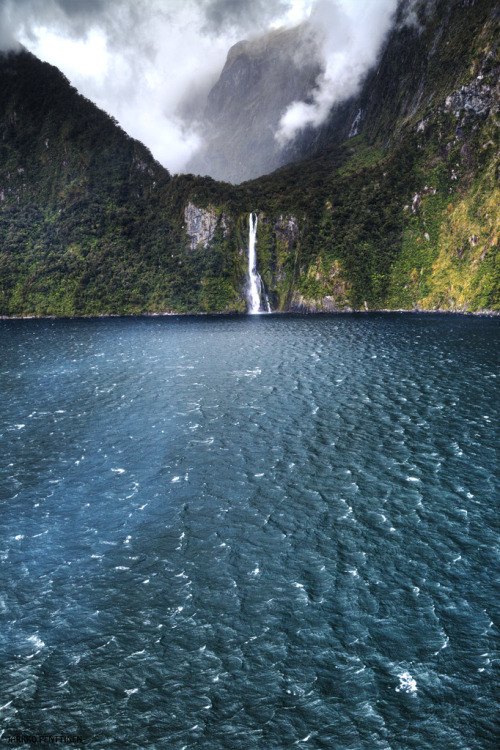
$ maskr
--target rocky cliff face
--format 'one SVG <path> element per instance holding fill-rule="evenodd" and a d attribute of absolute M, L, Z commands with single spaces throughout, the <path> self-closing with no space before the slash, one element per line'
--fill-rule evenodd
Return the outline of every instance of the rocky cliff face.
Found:
<path fill-rule="evenodd" d="M 500 100 L 499 7 L 496 0 L 424 0 L 413 3 L 418 21 L 410 26 L 400 18 L 375 69 L 357 98 L 337 109 L 309 144 L 309 158 L 237 187 L 188 174 L 171 178 L 141 145 L 126 136 L 107 116 L 77 94 L 58 71 L 26 54 L 0 57 L 0 315 L 59 315 L 155 312 L 245 312 L 249 211 L 258 213 L 257 256 L 259 269 L 273 310 L 423 309 L 500 311 L 500 197 L 499 104 Z M 260 50 L 252 44 L 239 45 L 228 58 L 227 77 L 250 88 L 258 112 L 260 66 L 272 45 Z M 291 46 L 276 42 L 277 58 L 289 60 L 292 73 L 300 65 L 291 59 Z M 212 118 L 227 95 L 222 81 L 213 93 Z M 252 130 L 246 140 L 232 144 L 243 160 Z"/>
<path fill-rule="evenodd" d="M 214 236 L 219 220 L 220 220 L 225 230 L 226 223 L 224 217 L 219 217 L 218 213 L 212 207 L 205 209 L 199 208 L 189 201 L 184 210 L 184 216 L 186 231 L 190 238 L 190 245 L 191 249 L 195 249 L 198 245 L 202 245 L 205 249 Z"/>
<path fill-rule="evenodd" d="M 321 177 L 324 202 L 315 224 L 320 241 L 310 241 L 311 250 L 302 261 L 293 303 L 304 309 L 322 309 L 328 296 L 336 299 L 328 280 L 333 263 L 338 263 L 337 275 L 345 285 L 335 307 L 427 309 L 470 311 L 499 308 L 500 286 L 498 239 L 500 232 L 500 165 L 499 138 L 500 74 L 499 36 L 500 7 L 495 0 L 435 0 L 413 4 L 415 12 L 411 24 L 405 15 L 405 4 L 401 3 L 399 16 L 376 69 L 370 73 L 359 96 L 332 111 L 329 121 L 302 148 L 310 154 L 309 169 L 323 175 L 329 168 L 331 177 Z"/>
<path fill-rule="evenodd" d="M 265 174 L 290 161 L 290 155 L 279 146 L 274 136 L 281 116 L 289 104 L 297 99 L 306 101 L 321 70 L 318 49 L 311 30 L 305 25 L 291 29 L 274 31 L 256 40 L 239 42 L 229 51 L 226 63 L 218 81 L 209 93 L 203 119 L 203 148 L 187 166 L 187 170 L 197 174 L 209 174 L 217 179 L 237 183 Z"/>

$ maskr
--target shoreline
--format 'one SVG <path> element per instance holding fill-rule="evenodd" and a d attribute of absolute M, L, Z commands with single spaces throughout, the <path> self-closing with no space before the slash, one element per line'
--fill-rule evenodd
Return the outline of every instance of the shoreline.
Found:
<path fill-rule="evenodd" d="M 23 320 L 95 320 L 115 318 L 153 318 L 176 317 L 206 317 L 219 316 L 252 317 L 266 317 L 270 315 L 297 315 L 305 317 L 312 315 L 360 315 L 383 314 L 411 314 L 416 315 L 420 314 L 457 315 L 493 318 L 500 317 L 500 311 L 490 310 L 471 311 L 438 309 L 434 310 L 414 309 L 380 309 L 338 310 L 328 311 L 320 310 L 310 311 L 298 310 L 274 311 L 251 314 L 238 312 L 175 312 L 153 313 L 112 313 L 88 315 L 22 315 L 14 316 L 0 315 L 0 321 Z"/>

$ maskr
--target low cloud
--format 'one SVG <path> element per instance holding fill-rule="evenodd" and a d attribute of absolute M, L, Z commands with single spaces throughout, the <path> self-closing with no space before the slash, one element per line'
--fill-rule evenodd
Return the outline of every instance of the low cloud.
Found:
<path fill-rule="evenodd" d="M 281 19 L 289 12 L 291 4 L 288 0 L 253 0 L 202 0 L 201 6 L 206 20 L 205 27 L 208 31 L 218 34 L 222 31 L 228 31 L 232 29 L 254 32 L 259 25 L 262 30 L 267 29 L 271 23 L 277 19 Z"/>
<path fill-rule="evenodd" d="M 0 0 L 0 50 L 14 49 L 19 41 L 39 57 L 59 67 L 80 92 L 116 118 L 125 131 L 145 143 L 157 159 L 173 172 L 181 171 L 199 147 L 203 134 L 198 127 L 182 118 L 181 107 L 186 98 L 186 92 L 197 91 L 201 102 L 221 72 L 229 48 L 240 39 L 262 33 L 285 17 L 298 0 Z"/>
<path fill-rule="evenodd" d="M 322 45 L 324 72 L 321 76 L 309 102 L 296 101 L 289 106 L 281 119 L 276 138 L 281 145 L 285 145 L 307 126 L 317 127 L 323 123 L 334 105 L 357 93 L 366 74 L 375 64 L 383 43 L 394 22 L 397 0 L 322 0 L 317 0 L 312 10 L 309 21 Z"/>
<path fill-rule="evenodd" d="M 309 24 L 320 41 L 323 52 L 324 72 L 308 102 L 294 102 L 283 114 L 276 137 L 282 146 L 308 125 L 317 126 L 325 120 L 333 104 L 355 93 L 368 69 L 373 65 L 392 22 L 397 0 L 0 0 L 0 49 L 14 49 L 20 42 L 39 57 L 59 67 L 80 92 L 116 118 L 125 131 L 146 144 L 157 159 L 173 172 L 181 172 L 202 144 L 204 124 L 200 120 L 207 94 L 222 70 L 229 48 L 238 41 L 258 36 L 273 28 L 303 21 L 310 15 Z"/>

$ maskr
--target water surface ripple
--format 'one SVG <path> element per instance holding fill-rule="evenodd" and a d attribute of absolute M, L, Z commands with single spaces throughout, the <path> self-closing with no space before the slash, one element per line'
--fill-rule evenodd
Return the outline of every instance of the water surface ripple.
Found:
<path fill-rule="evenodd" d="M 171 750 L 280 750 L 292 747 L 335 750 L 488 750 L 498 747 L 499 659 L 499 523 L 495 449 L 498 442 L 498 320 L 455 316 L 391 315 L 213 317 L 0 322 L 0 432 L 2 440 L 0 538 L 0 712 L 4 739 L 14 733 L 82 735 L 85 748 L 167 748 Z"/>

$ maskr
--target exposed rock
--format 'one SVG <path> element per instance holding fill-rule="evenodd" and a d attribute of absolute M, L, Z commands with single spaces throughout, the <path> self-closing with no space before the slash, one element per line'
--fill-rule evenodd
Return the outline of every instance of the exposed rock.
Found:
<path fill-rule="evenodd" d="M 300 293 L 295 292 L 289 306 L 289 310 L 293 312 L 306 312 L 310 313 L 323 312 L 347 312 L 352 310 L 348 305 L 341 308 L 337 307 L 333 296 L 327 296 L 317 299 L 311 299 L 303 297 Z"/>
<path fill-rule="evenodd" d="M 474 117 L 487 117 L 495 103 L 495 89 L 490 85 L 481 83 L 481 75 L 476 80 L 469 84 L 462 87 L 448 96 L 445 101 L 445 110 L 448 111 L 452 110 L 457 120 L 462 113 Z"/>
<path fill-rule="evenodd" d="M 284 240 L 288 246 L 288 249 L 291 250 L 299 235 L 299 230 L 297 220 L 294 216 L 286 216 L 280 215 L 274 226 L 274 230 L 278 240 Z"/>
<path fill-rule="evenodd" d="M 437 189 L 431 186 L 425 185 L 423 188 L 416 192 L 412 199 L 412 212 L 417 213 L 421 205 L 422 200 L 422 196 L 433 195 L 437 194 Z M 409 207 L 407 205 L 402 208 L 406 211 Z M 457 179 L 457 177 L 452 176 L 452 179 Z"/>
<path fill-rule="evenodd" d="M 357 113 L 356 116 L 353 121 L 349 132 L 348 137 L 349 138 L 356 136 L 358 134 L 359 126 L 362 114 L 362 109 L 360 108 Z"/>
<path fill-rule="evenodd" d="M 428 118 L 424 118 L 424 119 L 420 121 L 417 125 L 416 130 L 416 132 L 425 132 L 425 130 L 428 124 Z"/>
<path fill-rule="evenodd" d="M 218 223 L 218 215 L 215 209 L 209 208 L 207 209 L 199 208 L 189 201 L 184 210 L 184 216 L 186 231 L 191 240 L 190 245 L 191 249 L 195 249 L 201 243 L 205 249 L 213 237 Z"/>
<path fill-rule="evenodd" d="M 307 23 L 294 28 L 276 30 L 257 39 L 239 42 L 230 49 L 220 77 L 208 95 L 207 104 L 202 118 L 204 147 L 186 166 L 187 171 L 199 174 L 209 174 L 217 179 L 238 183 L 270 172 L 297 157 L 282 149 L 274 137 L 281 117 L 293 100 L 307 101 L 321 71 L 317 43 Z"/>
<path fill-rule="evenodd" d="M 259 219 L 257 243 L 258 268 L 273 310 L 287 310 L 296 279 L 297 261 L 300 244 L 300 231 L 297 218 L 292 215 L 281 214 L 268 219 L 264 214 L 260 214 Z"/>

